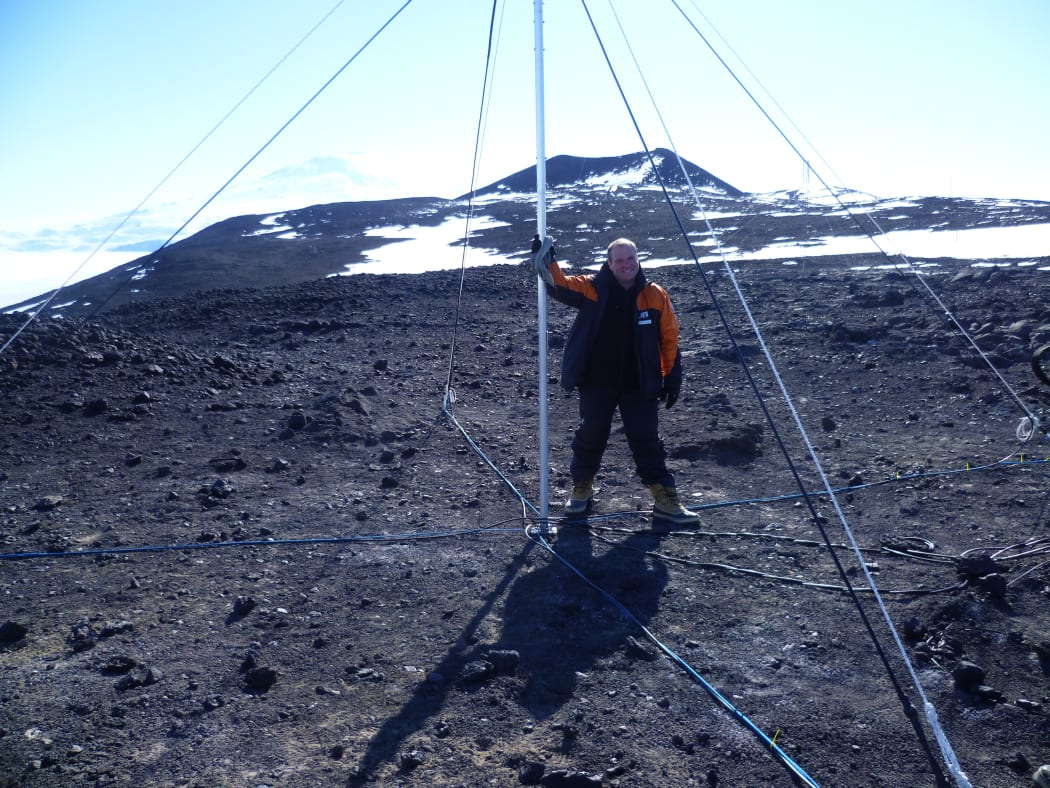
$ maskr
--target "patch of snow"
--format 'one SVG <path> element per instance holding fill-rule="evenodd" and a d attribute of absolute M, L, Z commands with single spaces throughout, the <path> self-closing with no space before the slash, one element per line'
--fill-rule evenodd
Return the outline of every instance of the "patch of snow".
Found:
<path fill-rule="evenodd" d="M 501 186 L 496 189 L 493 193 L 476 196 L 473 201 L 475 206 L 504 201 L 531 202 L 535 200 L 536 196 L 534 192 L 527 193 L 523 192 L 512 192 Z M 466 205 L 468 201 L 463 199 L 460 203 Z"/>
<path fill-rule="evenodd" d="M 692 214 L 691 218 L 698 221 L 719 219 L 738 218 L 746 215 L 742 212 L 736 211 L 732 212 L 718 211 L 696 211 Z"/>
<path fill-rule="evenodd" d="M 618 172 L 610 172 L 588 178 L 581 182 L 586 186 L 592 187 L 599 186 L 613 190 L 623 186 L 641 186 L 645 176 L 650 170 L 649 161 L 639 162 L 636 167 Z"/>
<path fill-rule="evenodd" d="M 440 270 L 451 270 L 461 267 L 474 267 L 498 263 L 520 264 L 520 260 L 510 258 L 498 252 L 468 245 L 465 252 L 462 245 L 465 217 L 453 215 L 437 226 L 393 226 L 372 228 L 365 233 L 370 236 L 397 239 L 393 242 L 366 252 L 366 262 L 347 264 L 340 276 L 364 273 L 383 274 L 414 274 Z M 486 217 L 476 217 L 471 224 L 471 231 L 508 225 L 504 222 L 499 222 Z"/>
<path fill-rule="evenodd" d="M 289 237 L 297 237 L 292 226 L 285 224 L 278 224 L 278 220 L 284 218 L 284 213 L 270 215 L 264 218 L 258 223 L 264 227 L 254 231 L 243 233 L 241 237 L 253 237 L 291 232 L 292 236 L 280 235 L 276 236 L 282 238 Z"/>
<path fill-rule="evenodd" d="M 1010 227 L 975 228 L 955 231 L 897 230 L 875 236 L 878 246 L 890 254 L 901 253 L 914 258 L 933 258 L 944 257 L 965 260 L 980 260 L 1035 257 L 1046 256 L 1050 251 L 1050 224 L 1030 224 Z M 852 236 L 832 236 L 811 239 L 804 245 L 791 241 L 774 243 L 762 249 L 740 255 L 731 254 L 734 260 L 759 260 L 793 256 L 820 256 L 874 253 L 880 251 L 869 236 Z"/>

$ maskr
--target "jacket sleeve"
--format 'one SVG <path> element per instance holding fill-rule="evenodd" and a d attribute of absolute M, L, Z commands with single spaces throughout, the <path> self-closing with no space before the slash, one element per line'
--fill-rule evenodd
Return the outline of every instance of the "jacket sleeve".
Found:
<path fill-rule="evenodd" d="M 547 293 L 560 302 L 577 309 L 581 308 L 586 302 L 598 302 L 598 293 L 593 283 L 593 275 L 579 275 L 567 276 L 556 261 L 552 261 L 547 268 L 551 274 L 554 284 L 546 286 Z"/>
<path fill-rule="evenodd" d="M 661 289 L 663 300 L 660 317 L 660 344 L 661 366 L 666 388 L 676 391 L 680 390 L 683 378 L 683 369 L 679 344 L 679 323 L 668 294 Z"/>

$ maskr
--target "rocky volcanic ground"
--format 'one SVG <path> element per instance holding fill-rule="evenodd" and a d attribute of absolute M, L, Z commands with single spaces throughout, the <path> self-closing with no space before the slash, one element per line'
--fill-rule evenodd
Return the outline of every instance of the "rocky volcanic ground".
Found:
<path fill-rule="evenodd" d="M 459 302 L 459 274 L 341 278 L 261 291 L 221 291 L 121 308 L 89 323 L 35 322 L 0 359 L 0 786 L 315 786 L 319 785 L 796 786 L 782 754 L 820 786 L 936 786 L 943 762 L 918 692 L 839 521 L 845 516 L 919 681 L 973 786 L 1025 786 L 1050 755 L 1050 583 L 1045 435 L 1021 444 L 1016 433 L 1026 409 L 1043 418 L 1050 396 L 1028 365 L 1032 351 L 1050 339 L 1050 275 L 1035 268 L 967 268 L 947 260 L 926 271 L 931 286 L 1004 377 L 996 379 L 910 272 L 849 270 L 847 260 L 747 267 L 739 282 L 835 496 L 830 501 L 725 271 L 679 266 L 650 272 L 670 289 L 681 317 L 687 379 L 682 399 L 662 420 L 682 493 L 703 515 L 697 532 L 653 533 L 621 433 L 613 434 L 593 519 L 542 538 L 529 532 L 538 502 L 536 284 L 521 266 L 468 270 Z M 551 485 L 555 507 L 565 494 L 576 398 L 550 386 Z M 551 304 L 551 378 L 571 314 Z M 707 288 L 715 295 L 753 377 L 746 376 Z M 0 337 L 10 336 L 23 318 L 3 316 Z M 738 710 L 727 712 L 696 676 Z M 455 401 L 443 409 L 450 368 Z M 793 474 L 812 495 L 813 517 Z"/>

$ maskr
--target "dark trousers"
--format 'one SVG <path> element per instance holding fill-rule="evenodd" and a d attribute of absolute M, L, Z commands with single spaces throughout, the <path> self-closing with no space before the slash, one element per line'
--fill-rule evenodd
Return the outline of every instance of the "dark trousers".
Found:
<path fill-rule="evenodd" d="M 597 474 L 610 434 L 614 414 L 618 407 L 625 433 L 640 480 L 647 485 L 658 483 L 673 487 L 676 481 L 666 466 L 666 453 L 659 434 L 658 419 L 658 400 L 654 398 L 643 398 L 638 390 L 622 391 L 610 386 L 588 385 L 578 387 L 580 420 L 572 445 L 573 455 L 570 467 L 571 476 L 574 482 L 593 478 Z"/>

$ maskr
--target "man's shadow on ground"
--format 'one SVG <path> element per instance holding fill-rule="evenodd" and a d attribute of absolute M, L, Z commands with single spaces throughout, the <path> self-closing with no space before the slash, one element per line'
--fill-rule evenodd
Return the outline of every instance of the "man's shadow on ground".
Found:
<path fill-rule="evenodd" d="M 442 682 L 422 682 L 402 709 L 381 726 L 353 771 L 348 785 L 360 785 L 372 779 L 375 768 L 394 759 L 404 741 L 441 713 L 447 696 L 454 691 L 470 691 L 470 685 L 462 679 L 466 668 L 483 662 L 491 655 L 517 654 L 510 667 L 500 667 L 525 682 L 516 699 L 537 721 L 548 718 L 573 696 L 578 675 L 591 670 L 597 662 L 626 649 L 632 636 L 642 636 L 639 626 L 579 575 L 605 590 L 645 626 L 655 613 L 667 580 L 666 567 L 645 554 L 655 546 L 657 537 L 649 530 L 632 533 L 603 555 L 595 555 L 595 541 L 584 520 L 564 526 L 551 546 L 564 561 L 551 554 L 541 561 L 527 559 L 538 547 L 529 540 L 513 561 L 506 575 L 486 598 L 440 664 L 430 672 L 445 678 Z M 475 634 L 481 624 L 494 610 L 505 592 L 501 636 L 496 643 L 477 644 Z"/>
<path fill-rule="evenodd" d="M 598 555 L 594 548 L 606 545 L 596 541 L 584 522 L 563 526 L 553 546 L 558 555 L 542 568 L 520 576 L 508 591 L 501 637 L 491 649 L 516 652 L 519 656 L 517 675 L 526 680 L 517 700 L 537 721 L 549 717 L 573 696 L 578 676 L 592 670 L 598 662 L 611 658 L 635 659 L 641 653 L 629 654 L 644 637 L 637 622 L 646 625 L 655 613 L 667 581 L 666 566 L 645 554 L 656 546 L 656 537 L 647 531 L 633 533 Z M 638 620 L 633 621 L 588 580 L 622 605 Z"/>

